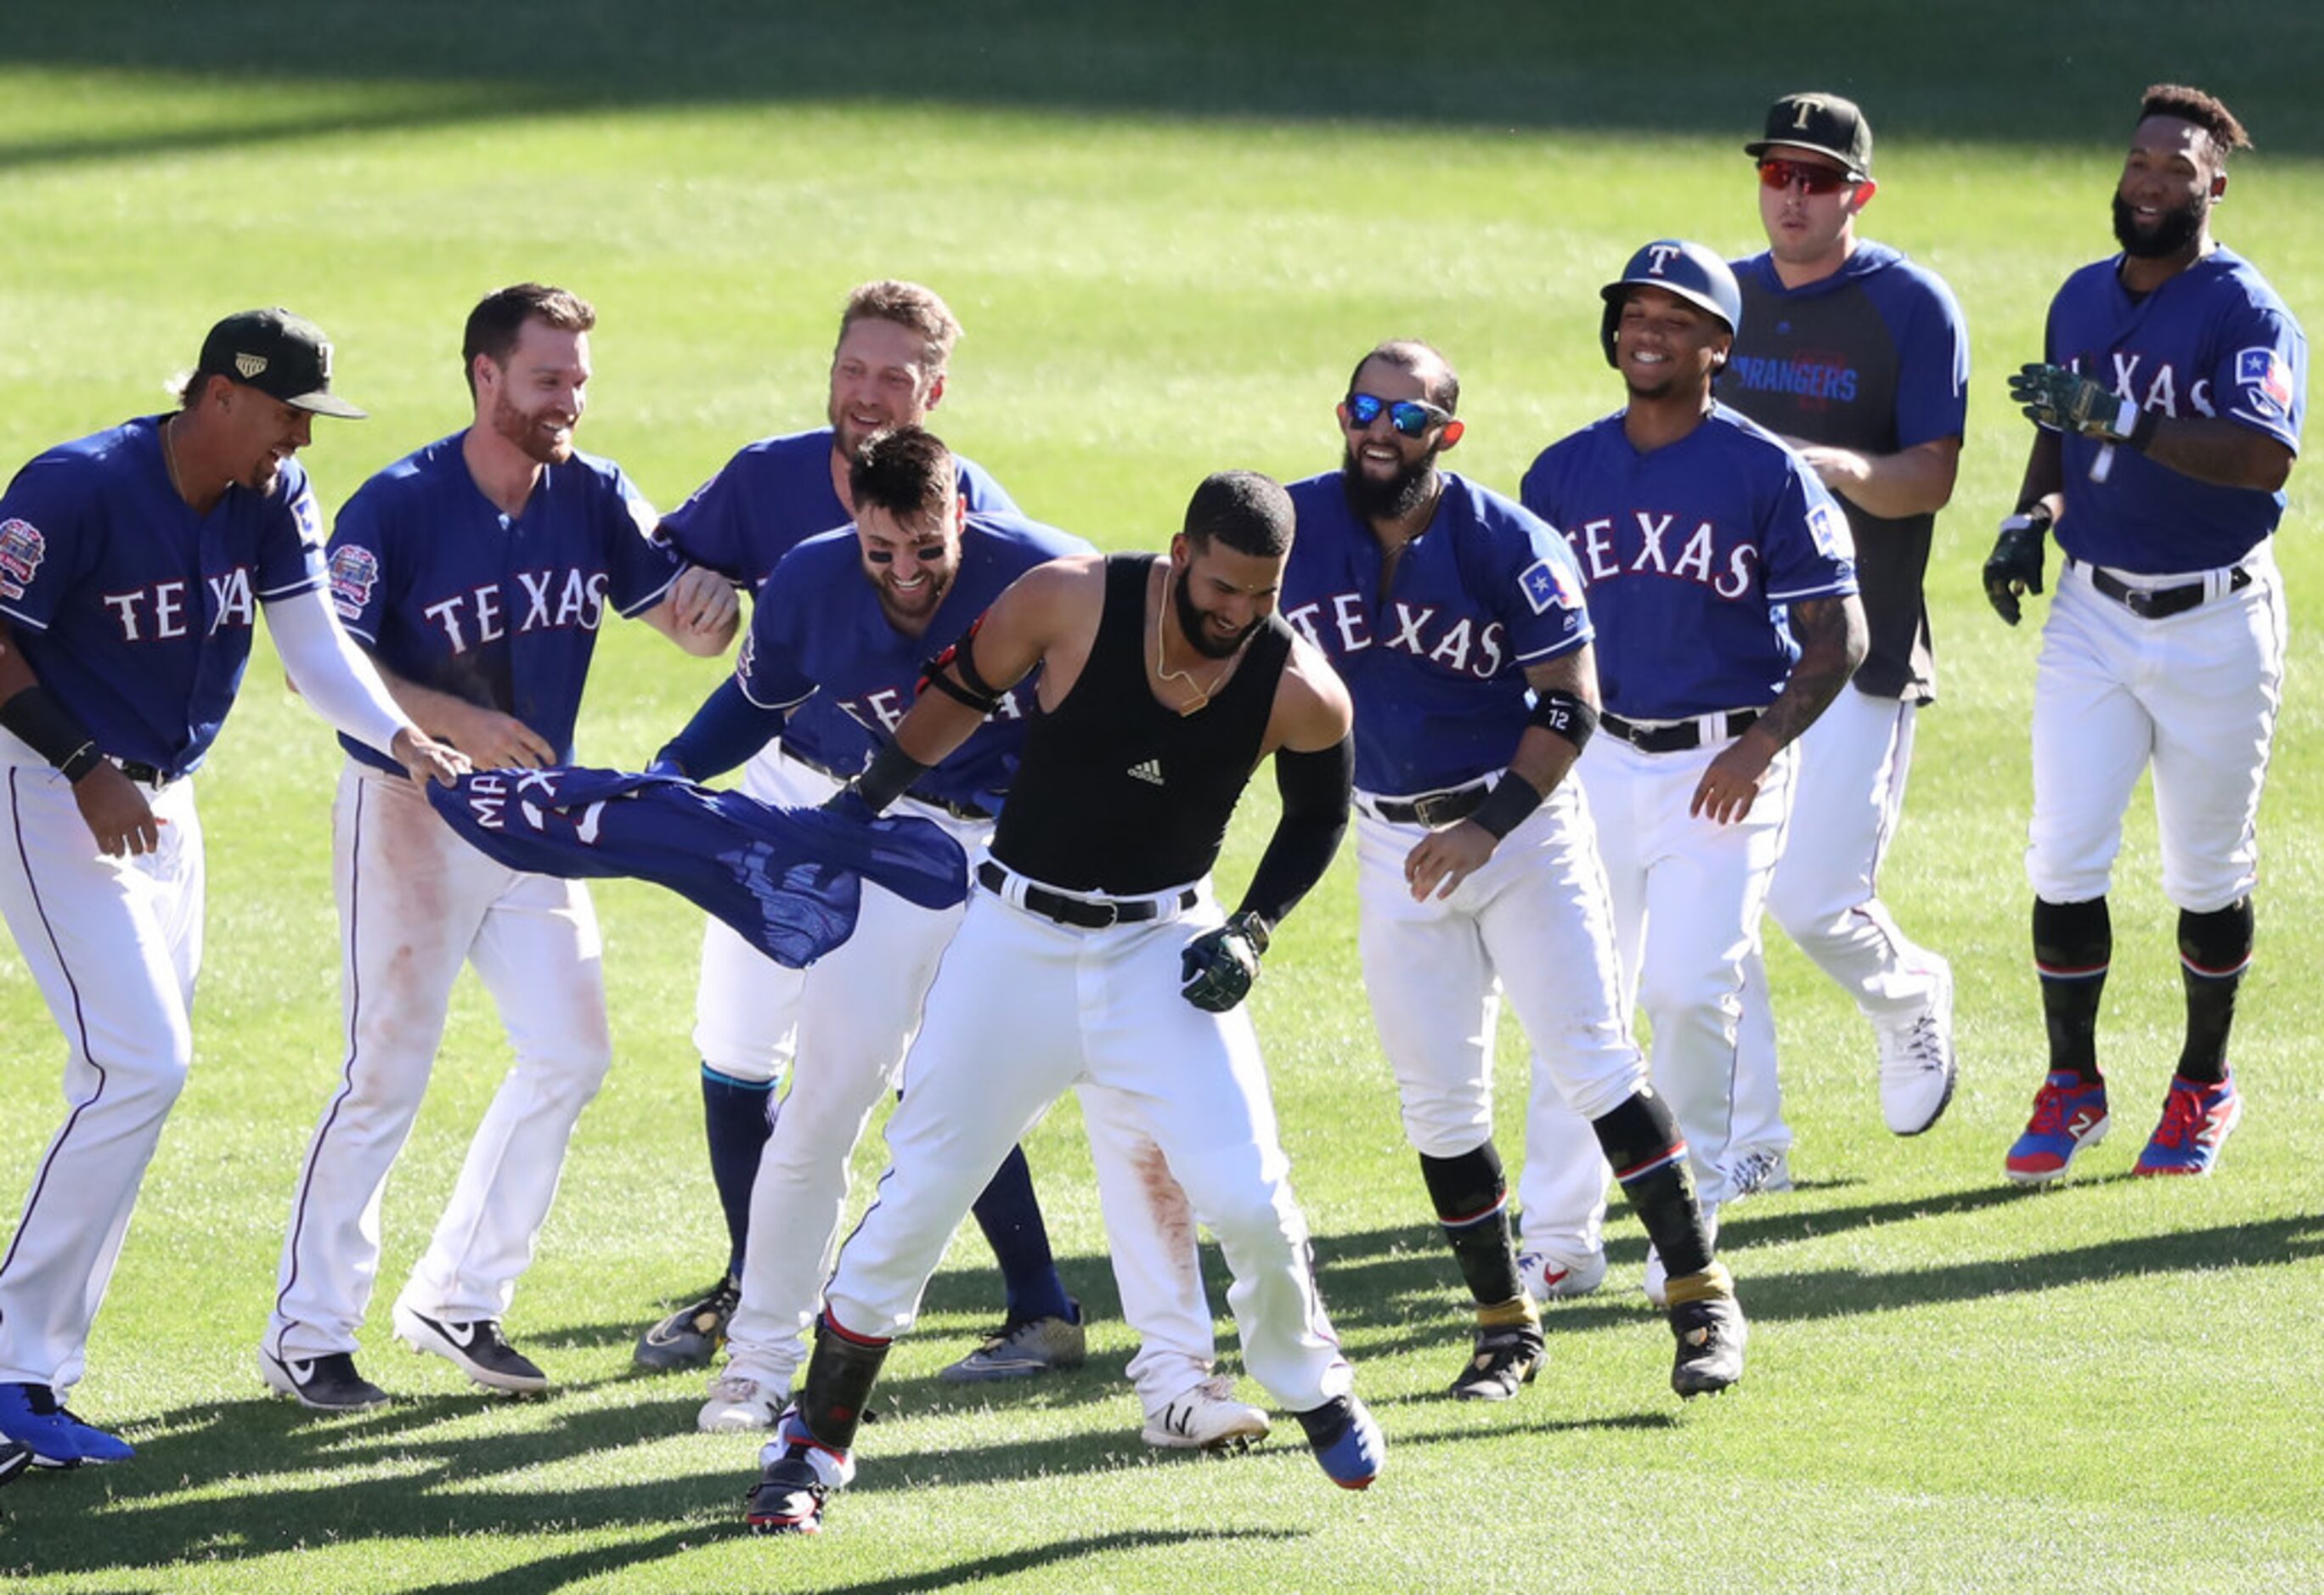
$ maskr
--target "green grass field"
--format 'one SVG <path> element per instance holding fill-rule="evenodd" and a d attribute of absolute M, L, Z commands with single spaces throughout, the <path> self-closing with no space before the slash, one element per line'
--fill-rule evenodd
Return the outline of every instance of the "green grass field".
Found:
<path fill-rule="evenodd" d="M 1970 317 L 1978 368 L 1963 471 L 1930 576 L 1942 674 L 1886 896 L 1958 972 L 1962 1091 L 1936 1132 L 1903 1143 L 1879 1129 L 1868 1028 L 1787 945 L 1773 950 L 1800 1190 L 1732 1209 L 1722 1236 L 1755 1324 L 1748 1380 L 1731 1397 L 1683 1407 L 1666 1392 L 1667 1334 L 1635 1290 L 1644 1237 L 1618 1216 L 1609 1288 L 1551 1314 L 1553 1364 L 1519 1403 L 1482 1412 L 1440 1399 L 1470 1333 L 1455 1276 L 1434 1237 L 1359 984 L 1347 863 L 1286 929 L 1254 1001 L 1330 1304 L 1392 1447 L 1388 1474 L 1361 1498 L 1333 1491 L 1290 1437 L 1232 1461 L 1157 1458 L 1143 1446 L 1075 1110 L 1060 1108 L 1030 1148 L 1069 1283 L 1093 1309 L 1090 1369 L 991 1397 L 933 1381 L 995 1308 L 981 1242 L 957 1246 L 819 1541 L 756 1542 L 740 1532 L 753 1444 L 693 1432 L 698 1378 L 631 1377 L 629 1347 L 666 1296 L 710 1278 L 724 1248 L 703 1159 L 690 1031 L 697 918 L 677 899 L 626 884 L 600 890 L 619 1065 L 577 1135 L 560 1201 L 508 1322 L 558 1393 L 521 1406 L 485 1399 L 370 1325 L 363 1366 L 405 1398 L 382 1414 L 327 1420 L 265 1398 L 253 1364 L 299 1157 L 338 1065 L 337 960 L 327 844 L 335 748 L 262 654 L 201 785 L 212 880 L 195 1074 L 154 1162 L 75 1405 L 139 1444 L 132 1465 L 22 1480 L 0 1496 L 0 1570 L 48 1589 L 1255 1589 L 2292 1590 L 2324 1585 L 2316 1373 L 2324 1361 L 2323 1074 L 2313 1056 L 2313 972 L 2324 963 L 2324 740 L 2315 634 L 2301 629 L 2265 809 L 2262 941 L 2236 1048 L 2250 1111 L 2215 1181 L 2124 1178 L 2177 1052 L 2179 982 L 2145 798 L 2131 812 L 2104 1029 L 2121 1124 L 2065 1190 L 2022 1195 L 1998 1176 L 2043 1065 L 2021 871 L 2034 627 L 2002 628 L 1975 580 L 2028 438 L 1999 379 L 2038 349 L 2043 307 L 2067 270 L 2109 250 L 2105 203 L 2139 88 L 2174 76 L 2220 91 L 2255 131 L 2218 230 L 2324 328 L 2324 130 L 2312 89 L 2324 12 L 2239 0 L 2211 5 L 1803 5 L 1753 16 L 1698 4 L 1573 16 L 1564 6 L 1196 0 L 1164 14 L 1039 0 L 957 10 L 914 0 L 859 21 L 757 5 L 132 4 L 14 0 L 0 32 L 0 464 L 151 408 L 218 314 L 279 300 L 323 322 L 367 425 L 323 424 L 306 459 L 330 506 L 387 460 L 462 423 L 458 326 L 484 290 L 528 276 L 569 283 L 598 304 L 595 397 L 582 438 L 671 505 L 751 438 L 817 423 L 836 309 L 854 281 L 893 274 L 936 283 L 968 324 L 937 429 L 993 469 L 1030 512 L 1112 547 L 1159 546 L 1200 475 L 1230 465 L 1305 475 L 1338 457 L 1331 407 L 1355 357 L 1383 336 L 1426 336 L 1461 367 L 1470 435 L 1452 464 L 1507 492 L 1538 447 L 1619 402 L 1596 347 L 1597 287 L 1646 237 L 1679 232 L 1737 253 L 1759 242 L 1745 140 L 1776 92 L 1824 86 L 1856 93 L 1879 129 L 1881 191 L 1865 229 L 1944 273 Z M 388 1292 L 417 1255 L 507 1055 L 488 1004 L 468 982 L 384 1216 Z M 582 743 L 595 762 L 639 762 L 720 678 L 635 627 L 604 637 Z M 56 1126 L 60 1043 L 13 946 L 0 941 L 0 1215 Z M 2295 612 L 2324 582 L 2310 466 L 2280 544 Z M 1238 886 L 1268 817 L 1255 802 L 1221 874 Z"/>

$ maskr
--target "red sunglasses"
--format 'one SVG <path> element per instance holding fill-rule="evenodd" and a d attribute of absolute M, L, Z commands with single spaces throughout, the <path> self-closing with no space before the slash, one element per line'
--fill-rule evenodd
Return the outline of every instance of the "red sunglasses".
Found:
<path fill-rule="evenodd" d="M 1763 186 L 1772 190 L 1784 191 L 1796 182 L 1807 195 L 1827 196 L 1855 186 L 1858 180 L 1844 171 L 1786 159 L 1768 159 L 1759 161 L 1758 171 Z"/>

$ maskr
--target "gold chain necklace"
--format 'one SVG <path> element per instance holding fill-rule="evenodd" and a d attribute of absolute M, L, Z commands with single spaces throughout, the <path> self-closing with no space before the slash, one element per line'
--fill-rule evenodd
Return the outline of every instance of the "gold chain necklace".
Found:
<path fill-rule="evenodd" d="M 1206 687 L 1196 681 L 1192 672 L 1167 668 L 1164 653 L 1164 620 L 1171 606 L 1171 583 L 1175 576 L 1175 567 L 1166 564 L 1164 589 L 1156 621 L 1156 671 L 1158 680 L 1166 686 L 1174 681 L 1184 682 L 1196 696 L 1178 710 L 1182 717 L 1189 716 L 1205 706 L 1239 662 L 1248 639 L 1224 662 Z"/>
<path fill-rule="evenodd" d="M 167 475 L 173 490 L 183 502 L 192 503 L 190 498 L 185 492 L 176 461 L 171 430 L 172 422 L 176 418 L 172 416 L 163 419 L 158 427 Z"/>

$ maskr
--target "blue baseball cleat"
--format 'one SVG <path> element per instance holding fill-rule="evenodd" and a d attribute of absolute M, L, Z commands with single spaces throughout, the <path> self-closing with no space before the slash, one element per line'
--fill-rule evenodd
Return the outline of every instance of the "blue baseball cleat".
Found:
<path fill-rule="evenodd" d="M 2135 1173 L 2140 1176 L 2207 1176 L 2217 1166 L 2221 1145 L 2240 1121 L 2241 1096 L 2231 1077 L 2215 1084 L 2202 1084 L 2174 1077 L 2167 1094 L 2160 1123 L 2135 1163 Z"/>
<path fill-rule="evenodd" d="M 2006 1175 L 2018 1184 L 2043 1184 L 2064 1176 L 2078 1152 L 2102 1140 L 2110 1123 L 2104 1082 L 2086 1083 L 2070 1071 L 2052 1072 L 2035 1098 L 2034 1111 L 2026 1129 L 2006 1156 Z"/>
<path fill-rule="evenodd" d="M 32 1465 L 52 1469 L 70 1468 L 84 1463 L 106 1463 L 127 1460 L 134 1454 L 134 1447 L 115 1436 L 85 1424 L 56 1400 L 52 1388 L 42 1384 L 0 1384 L 0 1439 L 23 1446 L 30 1452 Z"/>
<path fill-rule="evenodd" d="M 1379 1426 L 1360 1399 L 1351 1394 L 1336 1397 L 1318 1407 L 1295 1414 L 1305 1430 L 1320 1465 L 1330 1478 L 1342 1488 L 1358 1491 L 1368 1488 L 1381 1471 L 1385 1455 L 1385 1438 Z"/>

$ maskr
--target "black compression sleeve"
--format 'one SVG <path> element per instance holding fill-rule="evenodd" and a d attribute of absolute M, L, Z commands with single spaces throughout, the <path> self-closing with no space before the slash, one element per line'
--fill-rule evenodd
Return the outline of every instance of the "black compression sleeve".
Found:
<path fill-rule="evenodd" d="M 1274 758 L 1282 807 L 1278 822 L 1242 899 L 1241 909 L 1258 913 L 1270 928 L 1279 923 L 1325 872 L 1347 828 L 1352 787 L 1352 739 L 1344 738 L 1332 747 L 1314 753 L 1280 750 Z"/>
<path fill-rule="evenodd" d="M 92 736 L 71 712 L 43 687 L 36 683 L 19 691 L 0 705 L 0 724 L 74 782 L 102 761 Z"/>

